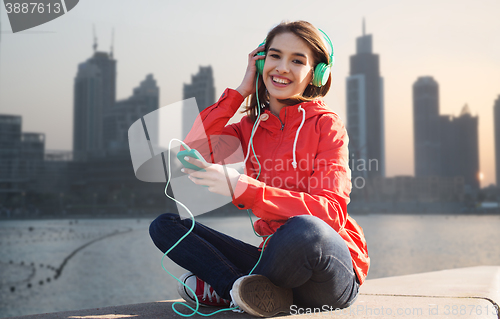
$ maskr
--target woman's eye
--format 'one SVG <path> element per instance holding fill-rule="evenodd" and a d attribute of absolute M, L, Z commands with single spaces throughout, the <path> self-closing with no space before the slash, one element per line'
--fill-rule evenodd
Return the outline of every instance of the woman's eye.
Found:
<path fill-rule="evenodd" d="M 270 54 L 269 56 L 273 58 L 279 59 L 277 58 L 281 57 L 277 54 Z"/>
<path fill-rule="evenodd" d="M 293 62 L 297 64 L 304 64 L 302 61 L 298 60 L 294 60 Z"/>

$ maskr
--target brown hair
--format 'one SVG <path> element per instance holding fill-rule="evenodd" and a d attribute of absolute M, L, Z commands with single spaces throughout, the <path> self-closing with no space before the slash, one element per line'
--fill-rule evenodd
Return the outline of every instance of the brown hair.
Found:
<path fill-rule="evenodd" d="M 318 29 L 308 22 L 304 21 L 300 21 L 288 22 L 284 21 L 272 29 L 268 34 L 265 41 L 265 52 L 267 53 L 270 46 L 273 40 L 276 35 L 289 32 L 294 34 L 304 41 L 310 48 L 313 54 L 313 67 L 322 62 L 326 64 L 330 64 L 330 57 L 328 50 L 323 41 L 323 37 Z M 314 100 L 315 98 L 325 96 L 329 91 L 331 83 L 331 73 L 327 82 L 323 87 L 317 87 L 311 84 L 308 85 L 301 96 L 287 99 L 277 100 L 289 106 L 308 101 Z M 256 94 L 251 94 L 247 99 L 247 104 L 243 113 L 245 113 L 255 122 L 258 112 L 258 108 Z M 258 81 L 258 88 L 259 102 L 267 107 L 269 102 L 269 96 L 261 76 Z"/>

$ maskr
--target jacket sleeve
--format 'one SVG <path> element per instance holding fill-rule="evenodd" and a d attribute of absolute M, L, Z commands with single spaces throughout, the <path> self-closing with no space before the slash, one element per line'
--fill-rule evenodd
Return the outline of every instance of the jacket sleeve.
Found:
<path fill-rule="evenodd" d="M 238 91 L 231 89 L 226 89 L 217 102 L 204 110 L 198 115 L 192 128 L 184 140 L 187 145 L 196 150 L 204 157 L 207 162 L 218 163 L 224 160 L 228 163 L 233 162 L 243 161 L 243 159 L 231 157 L 240 146 L 241 133 L 239 123 L 232 124 L 225 126 L 231 117 L 235 114 L 241 105 L 244 99 Z"/>
<path fill-rule="evenodd" d="M 241 209 L 253 209 L 254 214 L 269 224 L 269 229 L 273 228 L 272 223 L 285 220 L 293 216 L 307 214 L 316 216 L 324 220 L 338 231 L 344 228 L 347 220 L 347 206 L 351 189 L 351 174 L 348 164 L 348 137 L 344 126 L 336 115 L 323 116 L 318 123 L 321 134 L 313 170 L 308 181 L 308 192 L 293 191 L 269 186 L 264 183 L 242 174 L 236 186 L 234 204 Z"/>

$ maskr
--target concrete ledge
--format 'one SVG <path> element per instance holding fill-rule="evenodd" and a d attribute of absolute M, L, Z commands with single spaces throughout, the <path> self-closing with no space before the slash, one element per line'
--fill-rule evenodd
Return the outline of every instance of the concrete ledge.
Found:
<path fill-rule="evenodd" d="M 292 307 L 290 315 L 279 316 L 283 318 L 381 318 L 490 318 L 499 319 L 498 308 L 500 301 L 500 267 L 494 266 L 477 267 L 456 269 L 410 275 L 369 280 L 363 285 L 357 300 L 350 308 L 340 310 L 328 309 L 300 309 Z M 108 319 L 131 318 L 143 319 L 158 318 L 182 318 L 173 312 L 171 306 L 174 301 L 161 301 L 148 303 L 64 312 L 17 317 L 19 319 Z M 252 318 L 250 315 L 230 312 L 223 312 L 213 316 L 219 318 Z M 186 314 L 191 313 L 179 305 L 176 309 Z M 201 308 L 202 313 L 212 313 L 213 309 Z"/>

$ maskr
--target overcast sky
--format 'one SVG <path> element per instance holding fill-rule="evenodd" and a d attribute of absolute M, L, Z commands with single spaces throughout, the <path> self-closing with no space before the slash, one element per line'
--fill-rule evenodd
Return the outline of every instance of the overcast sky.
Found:
<path fill-rule="evenodd" d="M 412 85 L 419 76 L 433 76 L 440 86 L 440 114 L 458 115 L 465 103 L 469 105 L 473 115 L 479 115 L 480 169 L 484 173 L 483 187 L 495 182 L 493 123 L 493 104 L 500 94 L 500 0 L 436 0 L 406 1 L 399 0 L 309 1 L 244 1 L 82 0 L 74 9 L 57 19 L 29 30 L 13 34 L 4 7 L 1 8 L 0 75 L 0 114 L 14 114 L 23 116 L 23 132 L 45 132 L 47 150 L 72 150 L 73 84 L 78 64 L 93 55 L 92 24 L 97 28 L 98 50 L 110 51 L 112 27 L 115 29 L 114 54 L 117 61 L 117 99 L 127 98 L 148 73 L 153 73 L 160 89 L 160 107 L 182 100 L 182 85 L 189 82 L 200 66 L 213 65 L 217 97 L 227 87 L 237 88 L 246 69 L 247 54 L 261 42 L 271 27 L 283 20 L 306 20 L 327 32 L 335 47 L 336 64 L 333 69 L 333 85 L 325 101 L 345 120 L 345 80 L 348 73 L 349 56 L 355 53 L 355 38 L 361 35 L 363 16 L 366 20 L 366 32 L 373 35 L 373 51 L 380 55 L 381 74 L 385 83 L 385 111 L 386 171 L 388 176 L 414 174 L 412 102 Z"/>

